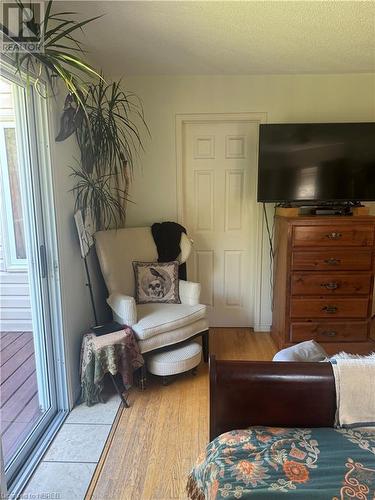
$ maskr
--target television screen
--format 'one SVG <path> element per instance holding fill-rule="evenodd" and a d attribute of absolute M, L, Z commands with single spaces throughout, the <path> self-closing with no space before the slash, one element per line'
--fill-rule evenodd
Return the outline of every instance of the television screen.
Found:
<path fill-rule="evenodd" d="M 375 200 L 375 123 L 326 123 L 322 124 L 265 124 L 260 126 L 258 177 L 258 202 L 288 202 L 371 201 Z"/>

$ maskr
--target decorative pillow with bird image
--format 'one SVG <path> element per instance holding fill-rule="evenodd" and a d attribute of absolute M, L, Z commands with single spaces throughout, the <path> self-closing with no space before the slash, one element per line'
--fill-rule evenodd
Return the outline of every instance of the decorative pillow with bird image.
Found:
<path fill-rule="evenodd" d="M 165 263 L 153 262 L 142 262 L 134 261 L 133 266 L 135 277 L 135 299 L 138 304 L 155 303 L 181 303 L 179 296 L 179 290 L 178 269 L 179 263 L 175 261 Z"/>

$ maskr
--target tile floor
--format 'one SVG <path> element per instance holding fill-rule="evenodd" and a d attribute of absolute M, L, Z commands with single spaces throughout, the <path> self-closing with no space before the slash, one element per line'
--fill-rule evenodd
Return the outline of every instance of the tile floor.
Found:
<path fill-rule="evenodd" d="M 110 394 L 106 403 L 95 405 L 89 408 L 84 404 L 76 406 L 69 415 L 64 423 L 22 494 L 24 498 L 57 498 L 61 500 L 83 500 L 98 461 L 109 433 L 121 401 L 117 394 Z"/>

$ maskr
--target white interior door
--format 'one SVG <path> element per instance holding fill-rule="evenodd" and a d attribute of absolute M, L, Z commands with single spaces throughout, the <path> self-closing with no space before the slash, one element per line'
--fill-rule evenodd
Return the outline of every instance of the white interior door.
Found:
<path fill-rule="evenodd" d="M 253 326 L 254 318 L 254 305 L 256 233 L 256 190 L 257 168 L 258 123 L 241 121 L 185 123 L 183 129 L 183 170 L 182 174 L 183 194 L 183 220 L 189 235 L 194 241 L 193 255 L 188 264 L 188 278 L 202 284 L 201 302 L 208 306 L 210 326 Z"/>

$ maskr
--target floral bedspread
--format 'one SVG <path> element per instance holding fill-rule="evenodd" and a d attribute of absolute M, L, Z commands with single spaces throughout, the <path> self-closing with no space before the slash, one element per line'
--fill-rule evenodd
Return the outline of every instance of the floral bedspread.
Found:
<path fill-rule="evenodd" d="M 198 459 L 196 464 L 189 477 L 187 487 L 188 495 L 192 500 L 256 498 L 272 499 L 281 498 L 340 500 L 348 499 L 375 500 L 375 430 L 355 429 L 316 428 L 312 429 L 257 427 L 252 427 L 244 430 L 236 430 L 223 434 L 212 441 Z"/>

